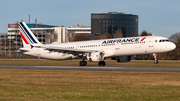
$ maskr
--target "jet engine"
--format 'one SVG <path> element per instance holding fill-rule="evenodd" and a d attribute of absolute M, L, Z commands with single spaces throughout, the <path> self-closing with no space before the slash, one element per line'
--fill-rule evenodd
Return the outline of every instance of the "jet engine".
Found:
<path fill-rule="evenodd" d="M 113 57 L 110 59 L 115 60 L 118 62 L 130 62 L 132 57 L 133 56 L 119 56 L 117 57 Z"/>
<path fill-rule="evenodd" d="M 91 62 L 99 62 L 104 60 L 104 54 L 101 52 L 89 52 L 87 55 L 87 60 L 89 60 Z"/>

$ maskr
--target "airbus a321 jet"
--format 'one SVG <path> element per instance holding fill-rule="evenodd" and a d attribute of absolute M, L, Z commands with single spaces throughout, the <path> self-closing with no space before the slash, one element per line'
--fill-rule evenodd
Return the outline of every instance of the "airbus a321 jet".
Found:
<path fill-rule="evenodd" d="M 155 58 L 154 59 L 154 63 L 156 64 L 158 63 L 157 54 L 167 52 L 175 49 L 176 45 L 168 40 L 167 38 L 159 36 L 155 36 L 135 37 L 119 38 L 107 39 L 84 41 L 73 42 L 61 43 L 43 44 L 38 41 L 38 40 L 28 27 L 25 22 L 18 22 L 21 36 L 23 43 L 23 48 L 20 48 L 18 51 L 26 55 L 29 55 L 42 58 L 51 59 L 61 60 L 68 59 L 74 59 L 78 58 L 83 60 L 78 64 L 81 66 L 86 66 L 88 62 L 84 61 L 87 60 L 91 62 L 98 62 L 99 67 L 100 66 L 105 66 L 105 63 L 106 64 L 104 60 L 107 58 L 112 58 L 110 59 L 115 60 L 118 62 L 130 62 L 131 60 L 132 55 L 153 54 Z"/>

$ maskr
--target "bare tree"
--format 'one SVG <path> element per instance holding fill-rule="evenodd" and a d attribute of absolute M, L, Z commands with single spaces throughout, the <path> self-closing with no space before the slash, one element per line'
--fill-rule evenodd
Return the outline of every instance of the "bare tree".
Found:
<path fill-rule="evenodd" d="M 113 34 L 114 38 L 123 38 L 123 35 L 121 29 L 117 29 L 114 34 L 114 36 Z"/>
<path fill-rule="evenodd" d="M 177 33 L 176 33 L 170 36 L 169 39 L 171 41 L 175 43 L 176 44 L 180 43 L 180 32 L 179 32 Z"/>
<path fill-rule="evenodd" d="M 111 36 L 113 35 L 109 34 L 104 33 L 103 35 L 102 33 L 101 39 L 108 39 L 113 37 Z"/>
<path fill-rule="evenodd" d="M 82 33 L 80 34 L 79 34 L 73 37 L 74 42 L 75 41 L 79 41 L 92 40 L 92 36 L 90 34 Z"/>
<path fill-rule="evenodd" d="M 74 40 L 74 38 L 73 37 L 69 37 L 68 40 L 69 42 L 73 42 Z"/>
<path fill-rule="evenodd" d="M 148 36 L 148 34 L 145 29 L 141 34 L 140 36 Z"/>
<path fill-rule="evenodd" d="M 135 33 L 134 36 L 135 37 L 139 36 L 139 34 L 137 33 Z"/>

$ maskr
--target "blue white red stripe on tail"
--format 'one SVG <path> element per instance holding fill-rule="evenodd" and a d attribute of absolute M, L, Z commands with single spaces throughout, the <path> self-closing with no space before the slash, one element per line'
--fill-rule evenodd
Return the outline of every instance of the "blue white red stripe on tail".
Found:
<path fill-rule="evenodd" d="M 26 44 L 30 44 L 29 43 L 24 36 L 20 30 L 20 32 L 21 36 L 23 40 Z"/>

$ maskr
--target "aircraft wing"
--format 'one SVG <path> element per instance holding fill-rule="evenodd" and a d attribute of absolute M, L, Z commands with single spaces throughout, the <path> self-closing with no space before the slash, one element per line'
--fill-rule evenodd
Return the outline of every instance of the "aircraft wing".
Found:
<path fill-rule="evenodd" d="M 84 53 L 94 52 L 97 51 L 97 50 L 89 50 L 81 49 L 71 48 L 57 47 L 52 46 L 44 47 L 42 45 L 42 48 L 45 48 L 47 50 L 57 52 L 66 53 L 76 55 Z M 100 52 L 101 52 L 102 51 L 100 51 Z M 98 51 L 99 51 L 99 50 L 98 50 Z"/>

